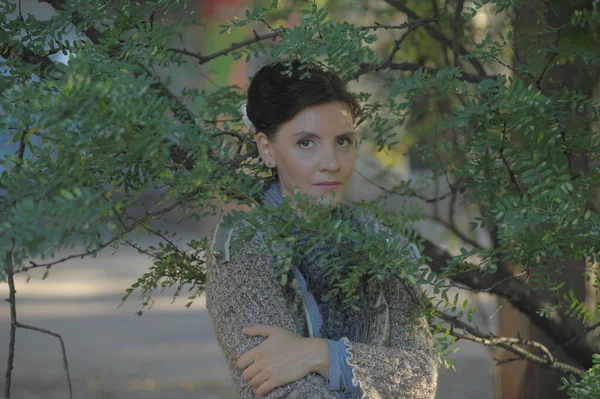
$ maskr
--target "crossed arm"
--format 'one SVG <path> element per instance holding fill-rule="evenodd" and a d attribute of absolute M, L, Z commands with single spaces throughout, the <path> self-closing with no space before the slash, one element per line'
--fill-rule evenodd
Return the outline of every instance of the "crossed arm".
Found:
<path fill-rule="evenodd" d="M 240 399 L 255 398 L 255 391 L 250 382 L 245 379 L 237 362 L 242 355 L 266 341 L 261 335 L 247 336 L 242 333 L 241 329 L 258 324 L 272 326 L 288 330 L 294 334 L 302 335 L 290 311 L 286 306 L 286 302 L 281 285 L 272 274 L 270 254 L 260 248 L 260 240 L 257 235 L 253 239 L 243 245 L 228 262 L 219 263 L 212 259 L 212 254 L 207 254 L 206 306 L 211 316 L 219 344 L 225 356 Z M 339 399 L 339 392 L 329 390 L 325 379 L 316 372 L 311 372 L 300 379 L 272 389 L 264 396 L 268 399 L 291 398 Z M 232 241 L 238 235 L 233 232 Z"/>
<path fill-rule="evenodd" d="M 293 334 L 302 335 L 286 303 L 282 288 L 272 274 L 270 253 L 260 249 L 260 239 L 256 236 L 243 246 L 230 261 L 220 264 L 207 256 L 207 281 L 206 298 L 208 311 L 211 315 L 219 344 L 224 354 L 238 392 L 238 397 L 242 399 L 255 397 L 254 387 L 244 377 L 242 370 L 251 356 L 242 356 L 265 342 L 265 338 L 259 334 L 245 337 L 241 330 L 252 325 L 260 324 L 288 330 Z M 347 339 L 342 339 L 348 350 L 354 385 L 359 385 L 363 392 L 363 398 L 386 399 L 399 398 L 434 399 L 437 383 L 437 364 L 433 351 L 433 341 L 425 320 L 419 320 L 416 327 L 408 314 L 414 302 L 413 288 L 399 278 L 390 280 L 385 287 L 385 296 L 389 307 L 390 329 L 390 339 L 385 347 L 352 342 Z M 340 398 L 340 392 L 329 390 L 325 378 L 316 372 L 305 369 L 305 374 L 299 379 L 270 390 L 265 397 L 269 399 L 282 398 Z M 243 364 L 238 364 L 239 358 Z"/>

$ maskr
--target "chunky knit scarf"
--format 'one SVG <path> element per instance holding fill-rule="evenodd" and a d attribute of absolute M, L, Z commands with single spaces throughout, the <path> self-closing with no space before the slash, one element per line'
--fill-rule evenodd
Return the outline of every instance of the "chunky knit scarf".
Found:
<path fill-rule="evenodd" d="M 297 267 L 306 280 L 308 289 L 314 296 L 323 319 L 321 330 L 321 337 L 336 340 L 346 337 L 356 342 L 371 343 L 380 337 L 373 336 L 377 333 L 373 327 L 383 319 L 386 308 L 385 302 L 374 307 L 379 293 L 373 286 L 369 286 L 366 280 L 360 282 L 358 293 L 358 298 L 352 301 L 360 310 L 354 310 L 349 306 L 343 304 L 342 299 L 335 296 L 328 300 L 324 300 L 331 287 L 325 268 L 321 267 L 322 261 L 326 259 L 330 260 L 341 259 L 344 254 L 339 248 L 324 243 L 320 246 L 307 253 L 299 254 L 300 261 Z M 275 207 L 279 207 L 283 200 L 278 181 L 272 181 L 265 184 L 263 205 L 270 204 Z M 294 232 L 296 239 L 296 248 L 301 248 L 309 238 L 297 227 Z M 348 216 L 356 229 L 360 228 L 357 219 Z M 348 273 L 347 265 L 341 274 L 343 279 Z M 350 244 L 347 239 L 342 239 L 342 243 Z M 345 248 L 352 248 L 352 245 L 344 245 Z M 298 218 L 297 214 L 292 216 Z"/>

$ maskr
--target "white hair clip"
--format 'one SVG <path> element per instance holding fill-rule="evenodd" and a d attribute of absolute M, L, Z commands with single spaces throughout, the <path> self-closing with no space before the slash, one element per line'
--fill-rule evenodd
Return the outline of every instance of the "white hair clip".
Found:
<path fill-rule="evenodd" d="M 253 124 L 248 117 L 247 112 L 247 103 L 245 103 L 239 108 L 241 108 L 243 115 L 243 121 L 245 125 L 251 133 L 255 133 L 257 131 L 256 130 Z"/>

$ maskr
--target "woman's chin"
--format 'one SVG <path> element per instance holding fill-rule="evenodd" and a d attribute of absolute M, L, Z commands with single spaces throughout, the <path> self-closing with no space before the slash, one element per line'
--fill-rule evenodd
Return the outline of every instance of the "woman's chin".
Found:
<path fill-rule="evenodd" d="M 338 193 L 335 193 L 335 199 L 333 192 L 329 193 L 322 193 L 319 195 L 315 197 L 315 201 L 322 205 L 336 206 L 342 202 L 343 198 L 343 196 Z M 326 198 L 321 198 L 324 197 Z"/>

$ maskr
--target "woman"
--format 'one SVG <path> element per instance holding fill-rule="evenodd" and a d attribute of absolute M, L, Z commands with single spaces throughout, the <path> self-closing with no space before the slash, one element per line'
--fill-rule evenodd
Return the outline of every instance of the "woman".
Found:
<path fill-rule="evenodd" d="M 227 230 L 220 223 L 209 238 L 207 260 L 206 305 L 212 320 L 218 341 L 227 361 L 240 398 L 381 398 L 434 399 L 437 383 L 437 363 L 432 338 L 425 319 L 414 320 L 408 315 L 419 305 L 418 289 L 401 278 L 387 279 L 376 287 L 361 291 L 359 311 L 342 307 L 339 298 L 325 298 L 328 288 L 317 256 L 303 256 L 303 261 L 293 267 L 293 278 L 283 287 L 273 275 L 274 249 L 265 245 L 262 228 L 246 243 L 240 238 L 249 223 L 241 223 Z M 279 206 L 285 196 L 294 198 L 294 187 L 318 202 L 326 201 L 334 206 L 342 201 L 354 168 L 356 154 L 354 124 L 361 108 L 338 76 L 312 65 L 307 69 L 299 70 L 300 63 L 293 62 L 291 75 L 282 74 L 286 67 L 280 63 L 268 64 L 254 76 L 248 91 L 248 104 L 243 107 L 245 124 L 256 133 L 256 142 L 261 159 L 276 172 L 272 181 L 265 184 L 263 205 Z M 300 78 L 308 69 L 311 77 Z M 413 245 L 413 257 L 420 257 Z M 241 248 L 230 253 L 233 246 Z"/>

